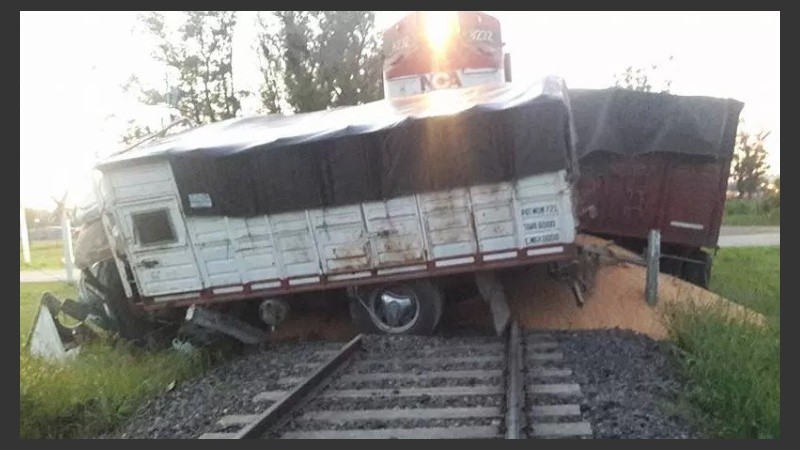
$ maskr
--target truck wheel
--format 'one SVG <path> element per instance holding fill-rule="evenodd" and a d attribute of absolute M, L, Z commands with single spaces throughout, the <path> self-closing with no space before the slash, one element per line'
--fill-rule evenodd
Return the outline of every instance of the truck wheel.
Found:
<path fill-rule="evenodd" d="M 440 321 L 443 309 L 442 294 L 435 284 L 427 280 L 416 280 L 412 281 L 384 284 L 354 290 L 350 299 L 350 312 L 354 322 L 361 332 L 368 334 L 424 335 L 431 335 Z"/>
<path fill-rule="evenodd" d="M 707 288 L 710 280 L 712 261 L 711 256 L 707 253 L 701 250 L 695 250 L 689 257 L 703 262 L 702 264 L 694 263 L 684 263 L 683 278 L 687 281 L 700 287 Z"/>

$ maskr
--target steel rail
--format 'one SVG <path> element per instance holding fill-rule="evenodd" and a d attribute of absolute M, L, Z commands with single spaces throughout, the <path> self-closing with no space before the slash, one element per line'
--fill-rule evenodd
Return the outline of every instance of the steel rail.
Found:
<path fill-rule="evenodd" d="M 327 385 L 331 379 L 333 374 L 337 373 L 350 359 L 352 355 L 362 348 L 362 335 L 360 334 L 345 345 L 337 354 L 332 357 L 305 380 L 294 388 L 285 396 L 273 404 L 254 421 L 246 426 L 236 434 L 235 439 L 256 439 L 261 437 L 266 433 L 283 422 L 294 411 Z"/>
<path fill-rule="evenodd" d="M 505 418 L 506 430 L 505 439 L 525 439 L 524 426 L 524 405 L 525 399 L 523 365 L 523 352 L 518 323 L 513 322 L 508 336 L 506 392 L 506 413 Z"/>

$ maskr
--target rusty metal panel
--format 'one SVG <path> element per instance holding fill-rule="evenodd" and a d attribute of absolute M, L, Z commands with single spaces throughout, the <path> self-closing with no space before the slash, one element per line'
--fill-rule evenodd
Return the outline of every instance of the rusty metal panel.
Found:
<path fill-rule="evenodd" d="M 379 238 L 375 248 L 379 256 L 379 263 L 384 264 L 396 265 L 400 263 L 408 264 L 422 261 L 424 257 L 423 249 L 420 236 L 406 235 L 408 236 L 399 236 Z"/>
<path fill-rule="evenodd" d="M 671 164 L 670 176 L 665 194 L 666 206 L 660 225 L 662 232 L 662 240 L 672 243 L 683 243 L 696 246 L 716 246 L 722 216 L 724 211 L 725 192 L 727 188 L 728 168 L 729 164 L 697 164 L 676 161 Z"/>
<path fill-rule="evenodd" d="M 437 259 L 474 254 L 478 248 L 473 227 L 468 190 L 463 188 L 418 195 L 424 230 L 426 237 L 430 259 Z"/>
<path fill-rule="evenodd" d="M 371 251 L 360 204 L 349 206 L 311 210 L 309 212 L 310 222 L 314 232 L 314 238 L 317 244 L 323 270 L 326 274 L 364 270 L 371 268 Z"/>
<path fill-rule="evenodd" d="M 373 266 L 377 268 L 402 264 L 419 264 L 425 260 L 425 242 L 420 226 L 420 220 L 415 196 L 408 196 L 380 202 L 371 202 L 363 204 L 364 215 L 373 253 Z"/>
<path fill-rule="evenodd" d="M 723 212 L 730 160 L 715 160 L 704 158 L 662 154 L 626 158 L 604 154 L 581 159 L 581 178 L 578 183 L 579 228 L 586 232 L 634 238 L 645 240 L 650 229 L 661 229 L 663 243 L 694 247 L 716 245 Z"/>
<path fill-rule="evenodd" d="M 488 252 L 518 248 L 518 243 L 512 192 L 513 188 L 511 183 L 500 183 L 492 185 L 470 187 L 470 193 L 479 248 L 480 252 Z"/>

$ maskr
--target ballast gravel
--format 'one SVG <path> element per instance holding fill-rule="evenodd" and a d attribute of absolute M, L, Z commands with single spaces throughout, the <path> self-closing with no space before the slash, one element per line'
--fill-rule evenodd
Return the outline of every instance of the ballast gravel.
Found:
<path fill-rule="evenodd" d="M 572 382 L 580 384 L 582 397 L 575 400 L 580 403 L 583 420 L 590 421 L 594 438 L 695 438 L 703 436 L 682 416 L 671 412 L 684 384 L 668 360 L 671 344 L 654 340 L 637 333 L 615 329 L 584 331 L 536 331 L 552 336 L 564 358 L 559 365 L 573 370 Z M 321 362 L 327 359 L 316 351 L 337 351 L 345 342 L 316 341 L 273 344 L 260 351 L 238 357 L 145 403 L 125 425 L 102 437 L 121 438 L 196 438 L 203 433 L 224 430 L 215 423 L 223 416 L 231 414 L 256 414 L 264 411 L 271 402 L 253 402 L 253 396 L 264 391 L 288 390 L 292 387 L 285 380 L 310 374 L 314 366 L 300 363 Z M 504 363 L 473 363 L 443 364 L 441 358 L 504 355 L 505 350 L 498 337 L 483 333 L 474 333 L 469 335 L 424 337 L 367 336 L 363 343 L 368 359 L 391 361 L 365 365 L 360 354 L 346 372 L 351 374 L 386 370 L 420 373 L 432 370 L 463 370 L 502 369 Z M 303 411 L 435 407 L 505 407 L 503 395 L 471 395 L 440 398 L 424 395 L 416 397 L 358 398 L 316 398 L 307 404 Z M 499 418 L 477 419 L 405 419 L 386 422 L 368 421 L 305 421 L 296 416 L 283 430 L 311 429 L 317 427 L 326 429 L 437 426 L 498 425 Z M 416 386 L 441 387 L 457 385 L 493 386 L 502 385 L 502 377 L 489 376 L 470 380 L 427 379 Z M 332 383 L 333 388 L 399 389 L 412 386 L 407 381 L 379 380 L 367 382 Z M 429 354 L 430 364 L 402 363 L 402 359 L 417 358 Z"/>

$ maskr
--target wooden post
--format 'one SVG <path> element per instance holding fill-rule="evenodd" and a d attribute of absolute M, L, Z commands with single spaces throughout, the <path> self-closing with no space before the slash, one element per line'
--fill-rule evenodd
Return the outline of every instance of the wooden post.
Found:
<path fill-rule="evenodd" d="M 30 264 L 31 260 L 29 238 L 25 209 L 23 206 L 20 206 L 20 234 L 23 256 L 23 260 L 26 264 Z"/>
<path fill-rule="evenodd" d="M 660 268 L 660 230 L 650 230 L 648 236 L 647 259 L 646 284 L 645 288 L 646 294 L 646 302 L 652 306 L 656 304 L 658 297 L 658 276 Z"/>
<path fill-rule="evenodd" d="M 63 254 L 65 266 L 67 281 L 70 285 L 74 283 L 73 266 L 73 256 L 72 239 L 70 221 L 65 206 L 62 204 L 60 208 L 60 215 L 62 230 Z"/>

